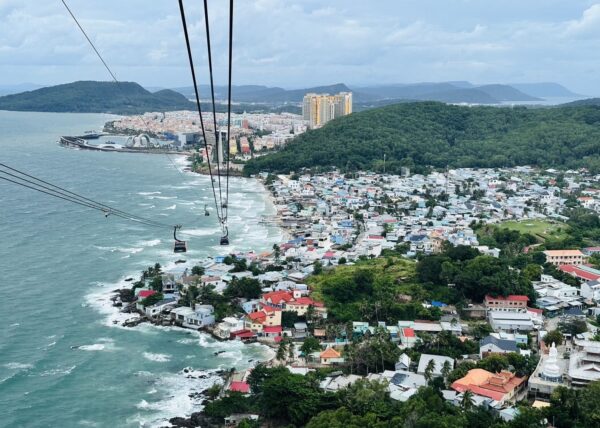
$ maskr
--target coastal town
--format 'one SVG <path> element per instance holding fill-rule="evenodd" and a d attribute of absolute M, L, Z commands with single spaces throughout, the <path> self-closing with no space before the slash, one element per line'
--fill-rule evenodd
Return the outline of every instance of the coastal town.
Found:
<path fill-rule="evenodd" d="M 114 302 L 133 314 L 125 326 L 145 321 L 203 331 L 218 339 L 261 343 L 273 348 L 275 356 L 265 367 L 285 367 L 293 374 L 319 373 L 319 388 L 325 392 L 337 392 L 363 381 L 380 382 L 393 400 L 405 402 L 422 387 L 435 384 L 448 402 L 458 407 L 482 406 L 506 421 L 514 420 L 524 402 L 535 409 L 550 406 L 550 397 L 558 387 L 579 388 L 600 379 L 595 365 L 600 353 L 600 305 L 600 247 L 571 245 L 577 214 L 600 212 L 600 177 L 580 171 L 537 170 L 526 166 L 508 169 L 454 169 L 422 175 L 405 170 L 402 175 L 363 172 L 277 175 L 261 174 L 259 178 L 270 191 L 278 214 L 261 221 L 281 227 L 290 238 L 264 253 L 224 253 L 205 260 L 180 274 L 163 272 L 159 264 L 146 270 L 130 290 L 119 290 Z M 256 368 L 228 374 L 212 399 L 239 394 L 252 397 L 252 374 Z M 441 271 L 470 267 L 471 260 L 499 267 L 482 273 L 474 285 L 478 290 L 468 290 L 460 273 L 448 274 Z M 366 273 L 393 270 L 392 306 L 377 302 L 378 280 Z M 516 288 L 489 285 L 487 278 L 508 270 L 521 285 Z M 233 426 L 245 419 L 257 419 L 259 415 L 233 411 L 212 419 Z M 375 296 L 358 302 L 361 283 Z M 444 261 L 437 279 L 431 277 L 433 263 Z"/>

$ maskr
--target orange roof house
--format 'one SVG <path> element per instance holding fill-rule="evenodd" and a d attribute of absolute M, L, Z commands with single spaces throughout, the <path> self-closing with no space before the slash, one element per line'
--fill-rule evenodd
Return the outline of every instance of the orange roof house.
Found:
<path fill-rule="evenodd" d="M 506 371 L 502 371 L 499 373 L 492 373 L 483 369 L 472 369 L 462 378 L 455 381 L 450 388 L 462 393 L 468 390 L 475 394 L 489 398 L 502 403 L 517 401 L 524 391 L 527 377 L 518 377 L 513 373 Z"/>
<path fill-rule="evenodd" d="M 344 360 L 341 356 L 341 354 L 333 348 L 330 347 L 325 350 L 321 352 L 319 356 L 321 364 L 325 365 L 329 365 L 334 363 L 343 362 Z"/>

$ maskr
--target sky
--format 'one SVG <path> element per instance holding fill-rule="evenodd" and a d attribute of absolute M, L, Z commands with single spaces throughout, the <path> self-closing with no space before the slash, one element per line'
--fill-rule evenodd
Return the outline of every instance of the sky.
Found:
<path fill-rule="evenodd" d="M 502 83 L 557 82 L 580 94 L 600 95 L 600 0 L 582 0 L 258 0 L 235 0 L 233 84 L 254 84 L 298 88 L 342 82 L 354 86 L 397 83 L 467 80 L 477 84 Z M 191 82 L 177 0 L 66 0 L 73 11 L 119 79 L 154 87 L 190 86 Z M 108 75 L 59 0 L 0 0 L 0 86 L 28 82 L 46 85 L 82 80 L 110 80 Z M 226 83 L 228 2 L 224 0 L 208 0 L 216 83 Z M 201 0 L 184 0 L 199 81 L 208 82 L 205 32 Z"/>

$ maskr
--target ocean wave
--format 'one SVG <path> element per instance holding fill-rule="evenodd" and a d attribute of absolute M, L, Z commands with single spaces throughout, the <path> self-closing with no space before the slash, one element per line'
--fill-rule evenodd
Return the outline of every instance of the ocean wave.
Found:
<path fill-rule="evenodd" d="M 150 240 L 146 240 L 140 241 L 134 244 L 134 245 L 138 246 L 147 247 L 153 247 L 158 245 L 162 242 L 161 241 L 160 239 L 154 239 Z"/>
<path fill-rule="evenodd" d="M 168 207 L 162 209 L 164 210 L 175 210 L 177 206 L 178 205 L 174 204 Z"/>
<path fill-rule="evenodd" d="M 170 355 L 166 354 L 154 353 L 148 352 L 144 352 L 143 355 L 147 360 L 157 362 L 166 362 L 170 361 L 171 357 Z"/>
<path fill-rule="evenodd" d="M 201 410 L 203 397 L 201 393 L 216 383 L 222 383 L 221 379 L 212 371 L 186 369 L 187 373 L 183 371 L 173 375 L 161 375 L 156 381 L 148 393 L 152 398 L 142 399 L 135 405 L 139 412 L 126 421 L 131 424 L 138 424 L 143 427 L 161 427 L 168 426 L 168 420 L 173 417 L 180 416 L 188 417 L 194 412 Z"/>
<path fill-rule="evenodd" d="M 153 192 L 139 192 L 136 194 L 144 196 L 155 195 L 161 194 L 163 192 L 157 191 Z"/>
<path fill-rule="evenodd" d="M 93 246 L 96 248 L 103 251 L 108 251 L 112 253 L 117 252 L 131 254 L 136 254 L 144 250 L 140 247 L 113 247 L 97 246 Z"/>
<path fill-rule="evenodd" d="M 82 345 L 72 348 L 85 351 L 113 351 L 118 349 L 114 345 L 114 340 L 109 338 L 102 338 L 98 339 L 99 343 L 95 343 L 87 345 Z"/>
<path fill-rule="evenodd" d="M 32 364 L 15 362 L 10 362 L 2 365 L 4 367 L 11 370 L 21 370 L 30 369 L 34 367 Z"/>
<path fill-rule="evenodd" d="M 78 366 L 74 365 L 73 366 L 64 368 L 56 368 L 44 371 L 39 374 L 40 377 L 44 377 L 60 375 L 68 375 Z"/>

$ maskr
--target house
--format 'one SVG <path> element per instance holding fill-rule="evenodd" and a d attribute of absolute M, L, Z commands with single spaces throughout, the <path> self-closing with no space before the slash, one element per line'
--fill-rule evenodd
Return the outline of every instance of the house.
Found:
<path fill-rule="evenodd" d="M 155 317 L 159 315 L 164 311 L 171 308 L 175 307 L 177 304 L 177 298 L 168 298 L 162 300 L 158 302 L 153 305 L 144 307 L 144 312 L 147 316 L 151 317 Z"/>
<path fill-rule="evenodd" d="M 485 306 L 487 311 L 498 311 L 521 312 L 526 312 L 529 299 L 527 296 L 521 295 L 510 295 L 506 297 L 500 296 L 494 297 L 486 294 L 484 301 Z"/>
<path fill-rule="evenodd" d="M 238 319 L 234 317 L 225 317 L 216 327 L 213 333 L 218 337 L 224 339 L 229 339 L 232 333 L 239 331 L 244 330 L 244 319 Z"/>
<path fill-rule="evenodd" d="M 517 344 L 515 340 L 500 339 L 490 335 L 480 341 L 479 355 L 481 359 L 492 354 L 502 354 L 514 352 L 518 352 Z"/>
<path fill-rule="evenodd" d="M 446 361 L 449 365 L 451 371 L 454 367 L 454 359 L 449 357 L 436 355 L 426 354 L 421 354 L 419 361 L 417 372 L 419 374 L 425 374 L 429 362 L 433 360 L 434 366 L 432 373 L 433 376 L 441 376 L 443 367 Z"/>
<path fill-rule="evenodd" d="M 314 301 L 309 297 L 299 297 L 295 299 L 286 303 L 285 308 L 286 310 L 295 312 L 299 316 L 304 316 L 307 312 L 310 306 L 314 306 Z"/>
<path fill-rule="evenodd" d="M 401 354 L 398 360 L 395 365 L 395 370 L 398 371 L 408 371 L 410 367 L 411 361 L 410 357 L 406 354 L 404 353 L 402 354 Z"/>
<path fill-rule="evenodd" d="M 306 323 L 304 322 L 298 322 L 294 323 L 293 335 L 294 339 L 302 339 L 306 338 L 307 334 L 308 327 Z"/>
<path fill-rule="evenodd" d="M 514 403 L 524 398 L 526 391 L 526 383 L 527 377 L 518 377 L 512 373 L 505 371 L 498 373 L 492 373 L 482 369 L 471 369 L 464 377 L 459 379 L 452 383 L 451 388 L 458 392 L 463 393 L 468 390 L 477 395 L 489 398 L 502 404 Z"/>
<path fill-rule="evenodd" d="M 249 394 L 250 392 L 250 386 L 247 382 L 241 381 L 232 381 L 229 387 L 229 391 L 240 392 L 244 394 Z"/>
<path fill-rule="evenodd" d="M 352 374 L 350 375 L 338 376 L 327 376 L 324 380 L 320 382 L 319 387 L 325 391 L 334 392 L 344 389 L 348 387 L 363 377 Z"/>
<path fill-rule="evenodd" d="M 213 305 L 202 305 L 196 304 L 193 309 L 189 307 L 181 307 L 171 310 L 171 315 L 172 319 L 178 322 L 184 327 L 196 329 L 206 327 L 215 324 L 214 309 Z"/>
<path fill-rule="evenodd" d="M 591 300 L 595 302 L 600 302 L 600 280 L 594 280 L 592 281 L 588 281 L 582 284 L 580 290 L 581 296 L 587 299 Z"/>
<path fill-rule="evenodd" d="M 578 266 L 583 264 L 585 255 L 579 250 L 545 250 L 544 253 L 546 257 L 546 262 L 552 264 L 556 266 L 563 265 L 573 265 Z"/>
<path fill-rule="evenodd" d="M 338 351 L 331 347 L 330 347 L 325 350 L 319 354 L 320 363 L 323 365 L 330 365 L 344 362 L 344 359 Z"/>
<path fill-rule="evenodd" d="M 528 313 L 499 311 L 490 311 L 488 314 L 489 322 L 494 331 L 505 331 L 509 332 L 520 331 L 530 331 L 534 329 L 534 325 Z"/>
<path fill-rule="evenodd" d="M 406 348 L 409 348 L 414 346 L 418 340 L 418 339 L 413 328 L 407 327 L 400 329 L 400 345 Z"/>

